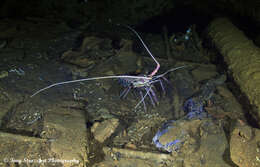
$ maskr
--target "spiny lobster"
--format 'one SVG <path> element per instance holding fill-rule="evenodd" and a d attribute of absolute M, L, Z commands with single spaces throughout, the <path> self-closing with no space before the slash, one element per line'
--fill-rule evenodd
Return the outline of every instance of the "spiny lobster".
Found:
<path fill-rule="evenodd" d="M 154 84 L 156 83 L 160 83 L 161 88 L 165 93 L 165 89 L 163 85 L 163 81 L 168 81 L 164 76 L 169 73 L 176 70 L 186 67 L 186 65 L 175 68 L 173 68 L 169 70 L 162 74 L 156 75 L 159 69 L 160 69 L 160 65 L 159 63 L 152 54 L 140 36 L 134 29 L 129 26 L 125 25 L 122 26 L 124 26 L 132 31 L 138 37 L 145 49 L 157 65 L 155 69 L 148 75 L 140 75 L 136 76 L 128 75 L 120 75 L 108 76 L 96 77 L 73 80 L 55 83 L 41 89 L 37 91 L 29 97 L 32 97 L 38 94 L 43 91 L 56 86 L 58 85 L 62 85 L 72 83 L 87 81 L 95 80 L 110 79 L 118 79 L 121 84 L 125 87 L 126 87 L 120 95 L 120 97 L 125 98 L 129 92 L 130 90 L 134 90 L 138 91 L 141 97 L 141 99 L 137 104 L 135 107 L 135 110 L 142 102 L 144 106 L 145 111 L 146 109 L 145 99 L 148 95 L 153 107 L 157 102 L 158 104 L 158 100 L 154 90 Z"/>

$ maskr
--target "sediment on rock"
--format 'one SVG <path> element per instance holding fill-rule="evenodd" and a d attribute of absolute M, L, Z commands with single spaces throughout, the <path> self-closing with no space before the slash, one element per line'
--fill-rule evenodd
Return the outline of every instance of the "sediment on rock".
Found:
<path fill-rule="evenodd" d="M 211 22 L 208 28 L 208 35 L 212 40 L 216 47 L 223 56 L 224 60 L 227 65 L 229 70 L 232 72 L 232 76 L 234 80 L 248 99 L 253 109 L 249 111 L 253 119 L 257 121 L 258 125 L 260 125 L 260 49 L 254 45 L 252 41 L 246 37 L 244 33 L 235 26 L 226 18 L 217 18 Z"/>

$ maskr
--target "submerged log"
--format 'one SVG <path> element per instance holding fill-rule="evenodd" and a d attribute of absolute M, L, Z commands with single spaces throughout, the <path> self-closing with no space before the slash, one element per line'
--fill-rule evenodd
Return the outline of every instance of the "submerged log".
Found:
<path fill-rule="evenodd" d="M 233 78 L 237 85 L 239 85 L 241 91 L 247 98 L 252 106 L 249 112 L 253 119 L 257 121 L 258 125 L 260 125 L 260 48 L 254 45 L 254 43 L 246 37 L 244 33 L 236 27 L 226 18 L 217 18 L 211 22 L 208 28 L 208 32 L 209 36 L 221 54 L 224 58 L 225 63 L 227 64 L 228 68 L 231 72 Z"/>

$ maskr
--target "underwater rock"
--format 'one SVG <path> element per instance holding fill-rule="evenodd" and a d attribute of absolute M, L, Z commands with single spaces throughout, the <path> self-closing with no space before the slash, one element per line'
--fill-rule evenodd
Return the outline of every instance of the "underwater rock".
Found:
<path fill-rule="evenodd" d="M 199 166 L 203 165 L 208 166 L 228 166 L 224 161 L 222 156 L 227 148 L 227 142 L 224 131 L 222 127 L 217 125 L 209 118 L 202 119 L 204 120 L 196 119 L 192 119 L 190 120 L 184 119 L 172 121 L 167 124 L 157 133 L 153 139 L 153 143 L 159 148 L 163 150 L 171 153 L 173 157 L 178 157 L 182 156 L 184 159 L 184 166 Z"/>
<path fill-rule="evenodd" d="M 252 109 L 249 110 L 252 118 L 260 125 L 260 63 L 260 49 L 256 46 L 252 40 L 251 40 L 228 19 L 226 18 L 218 18 L 213 20 L 208 27 L 208 34 L 214 44 L 223 57 L 228 69 L 231 73 L 234 80 L 243 94 L 247 97 L 251 105 Z"/>
<path fill-rule="evenodd" d="M 81 67 L 87 67 L 95 63 L 94 61 L 89 59 L 86 55 L 82 55 L 82 53 L 79 53 L 71 50 L 67 50 L 69 51 L 64 52 L 61 58 L 62 58 L 63 61 L 76 65 L 80 66 Z"/>
<path fill-rule="evenodd" d="M 244 124 L 244 125 L 240 123 L 235 128 L 231 134 L 230 145 L 230 150 L 231 158 L 234 163 L 240 167 L 259 167 L 260 165 L 260 130 L 249 126 Z"/>
<path fill-rule="evenodd" d="M 218 74 L 216 68 L 216 66 L 212 64 L 199 64 L 195 69 L 191 71 L 192 75 L 196 81 L 200 82 L 201 81 L 213 78 L 215 76 Z"/>
<path fill-rule="evenodd" d="M 185 142 L 194 141 L 194 140 L 191 136 L 193 136 L 193 134 L 191 135 L 190 132 L 191 128 L 197 127 L 199 125 L 194 125 L 198 123 L 198 121 L 197 120 L 193 121 L 182 120 L 179 120 L 175 121 L 171 121 L 163 125 L 163 126 L 156 134 L 153 138 L 153 142 L 156 146 L 156 147 L 168 152 L 171 152 L 176 151 L 176 152 L 180 151 L 180 150 Z"/>
<path fill-rule="evenodd" d="M 43 112 L 44 112 L 43 108 L 36 105 L 35 101 L 31 100 L 27 100 L 20 102 L 12 107 L 9 111 L 5 116 L 3 120 L 2 128 L 12 130 L 10 131 L 23 132 L 34 134 L 39 134 L 41 130 L 40 128 L 39 128 L 43 121 Z"/>
<path fill-rule="evenodd" d="M 205 111 L 201 102 L 197 103 L 192 99 L 194 98 L 191 98 L 186 101 L 184 105 L 184 110 L 188 113 L 182 119 L 169 121 L 162 126 L 162 127 L 156 134 L 153 138 L 153 142 L 156 146 L 156 147 L 164 150 L 168 152 L 179 151 L 180 147 L 184 144 L 184 142 L 190 139 L 189 129 L 192 127 L 197 127 L 194 125 L 190 126 L 189 124 L 195 120 L 200 120 L 207 117 L 208 115 Z M 185 131 L 185 127 L 187 126 L 186 130 Z"/>
<path fill-rule="evenodd" d="M 123 46 L 119 49 L 121 50 L 116 51 L 117 53 L 113 56 L 105 61 L 103 61 L 92 69 L 91 72 L 93 75 L 98 74 L 98 75 L 107 73 L 107 71 L 111 71 L 115 74 L 127 74 L 132 73 L 136 71 L 138 67 L 138 56 L 132 49 L 132 41 L 126 40 L 122 40 L 121 45 Z"/>
<path fill-rule="evenodd" d="M 115 166 L 120 167 L 158 167 L 158 164 L 153 163 L 149 161 L 137 159 L 127 158 L 122 158 L 118 161 L 114 161 L 106 160 L 99 163 L 93 165 L 93 167 L 111 167 Z"/>
<path fill-rule="evenodd" d="M 110 119 L 104 121 L 100 123 L 99 122 L 93 123 L 95 124 L 91 127 L 91 131 L 93 134 L 95 139 L 101 143 L 102 143 L 108 138 L 112 135 L 118 126 L 119 124 L 119 120 L 114 118 Z"/>
<path fill-rule="evenodd" d="M 190 151 L 189 147 L 186 146 L 182 148 L 187 148 L 186 150 L 182 151 L 184 158 L 183 166 L 199 166 L 220 167 L 230 167 L 230 163 L 229 165 L 227 161 L 230 157 L 229 156 L 225 154 L 227 149 L 228 149 L 228 144 L 225 133 L 223 129 L 222 125 L 218 125 L 213 122 L 213 120 L 209 119 L 203 119 L 205 120 L 201 120 L 201 122 L 197 130 L 195 138 L 197 139 L 196 142 L 189 144 L 192 149 L 191 145 L 192 146 L 196 148 L 195 149 Z M 180 155 L 178 154 L 173 154 L 173 155 L 178 157 Z"/>
<path fill-rule="evenodd" d="M 204 109 L 204 101 L 210 98 L 212 94 L 215 90 L 215 84 L 208 84 L 213 82 L 207 82 L 207 84 L 201 87 L 203 88 L 201 92 L 190 98 L 185 102 L 183 107 L 187 114 L 185 116 L 178 120 L 169 121 L 168 123 L 164 124 L 162 128 L 157 132 L 153 139 L 153 143 L 160 149 L 171 153 L 174 157 L 178 157 L 183 156 L 184 160 L 184 166 L 199 166 L 203 165 L 208 166 L 219 166 L 223 167 L 225 166 L 229 166 L 223 159 L 223 155 L 228 145 L 222 125 L 216 125 Z M 223 75 L 221 81 L 222 84 L 225 79 Z"/>
<path fill-rule="evenodd" d="M 199 91 L 194 95 L 192 97 L 185 101 L 183 108 L 184 110 L 187 114 L 181 119 L 174 121 L 170 121 L 162 126 L 162 127 L 156 134 L 153 139 L 153 142 L 156 146 L 157 147 L 169 152 L 177 151 L 181 148 L 180 147 L 185 141 L 190 139 L 190 136 L 194 136 L 194 134 L 191 135 L 189 134 L 191 127 L 197 127 L 194 125 L 190 126 L 189 124 L 193 122 L 193 120 L 200 120 L 208 117 L 207 113 L 204 109 L 204 105 L 205 101 L 209 100 L 216 89 L 216 86 L 224 83 L 226 79 L 226 75 L 221 75 L 217 77 L 209 80 L 204 84 L 201 86 L 200 91 Z M 185 127 L 187 128 L 185 131 Z"/>
<path fill-rule="evenodd" d="M 103 147 L 103 151 L 107 158 L 106 157 L 107 160 L 112 159 L 114 160 L 113 163 L 116 162 L 125 162 L 125 160 L 135 160 L 135 162 L 140 162 L 140 163 L 140 167 L 142 163 L 141 161 L 145 161 L 145 162 L 150 164 L 149 166 L 155 167 L 162 166 L 158 164 L 164 164 L 164 166 L 167 161 L 173 162 L 173 158 L 171 155 L 163 153 L 158 153 L 143 151 L 134 150 L 130 149 L 125 149 L 113 147 Z M 139 165 L 138 165 L 134 163 L 131 165 L 128 166 L 139 166 Z M 120 167 L 122 166 L 120 165 L 119 165 Z"/>
<path fill-rule="evenodd" d="M 62 101 L 54 105 L 48 106 L 50 108 L 47 110 L 45 110 L 45 115 L 44 115 L 42 131 L 41 130 L 40 136 L 42 139 L 46 139 L 50 144 L 49 150 L 55 153 L 55 157 L 51 157 L 53 158 L 58 157 L 62 160 L 66 160 L 75 159 L 77 162 L 67 163 L 62 164 L 65 167 L 70 167 L 72 166 L 83 167 L 88 159 L 88 153 L 90 141 L 87 137 L 89 132 L 87 130 L 85 117 L 84 113 L 80 112 L 76 112 L 76 110 L 64 108 L 65 105 L 69 105 L 71 106 L 76 103 L 66 101 Z"/>
<path fill-rule="evenodd" d="M 51 143 L 46 140 L 48 139 L 43 139 L 35 137 L 31 137 L 23 135 L 18 134 L 20 135 L 10 133 L 0 132 L 0 151 L 1 149 L 0 160 L 1 158 L 0 165 L 1 167 L 16 166 L 56 166 L 58 167 L 63 166 L 61 162 L 55 162 L 47 161 L 57 156 L 55 153 L 49 150 L 50 144 Z"/>
<path fill-rule="evenodd" d="M 226 75 L 220 75 L 216 77 L 209 80 L 201 86 L 199 91 L 195 93 L 192 97 L 185 101 L 184 106 L 183 105 L 184 110 L 187 114 L 185 117 L 188 119 L 197 118 L 201 119 L 207 117 L 207 113 L 204 110 L 205 103 L 209 100 L 210 100 L 215 91 L 217 86 L 222 85 L 226 80 Z"/>
<path fill-rule="evenodd" d="M 94 64 L 99 61 L 101 61 L 113 55 L 112 47 L 111 42 L 112 44 L 112 41 L 108 39 L 104 39 L 91 36 L 84 38 L 81 47 L 77 50 L 69 50 L 64 53 L 63 54 L 61 58 L 65 62 L 80 66 L 81 67 L 89 67 L 89 66 Z"/>

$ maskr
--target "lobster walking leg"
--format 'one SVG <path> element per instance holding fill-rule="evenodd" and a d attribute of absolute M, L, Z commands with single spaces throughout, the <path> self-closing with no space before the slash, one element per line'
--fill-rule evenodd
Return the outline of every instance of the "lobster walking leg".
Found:
<path fill-rule="evenodd" d="M 153 97 L 150 92 L 153 90 L 151 88 L 150 91 L 148 87 L 145 88 L 145 89 L 150 99 L 153 106 L 155 107 L 155 103 L 154 102 Z"/>
<path fill-rule="evenodd" d="M 162 80 L 158 79 L 150 83 L 154 83 L 159 82 L 163 92 L 165 95 L 166 92 L 162 82 Z M 156 97 L 156 96 L 155 95 L 155 97 Z"/>
<path fill-rule="evenodd" d="M 144 102 L 145 96 L 144 97 L 142 91 L 140 91 L 141 101 L 139 102 L 142 102 L 144 106 L 144 110 L 147 111 L 145 101 Z M 136 108 L 138 105 L 135 107 Z"/>
<path fill-rule="evenodd" d="M 165 89 L 161 80 L 159 80 L 160 85 L 164 94 L 166 93 L 165 90 Z"/>
<path fill-rule="evenodd" d="M 159 104 L 159 102 L 157 98 L 156 94 L 153 88 L 151 88 L 151 91 L 150 91 L 152 95 L 152 97 L 153 97 L 155 102 L 157 103 L 155 104 Z"/>
<path fill-rule="evenodd" d="M 121 93 L 119 97 L 124 99 L 127 95 L 129 92 L 131 88 L 132 87 L 127 87 L 129 88 L 124 89 L 122 93 Z"/>

